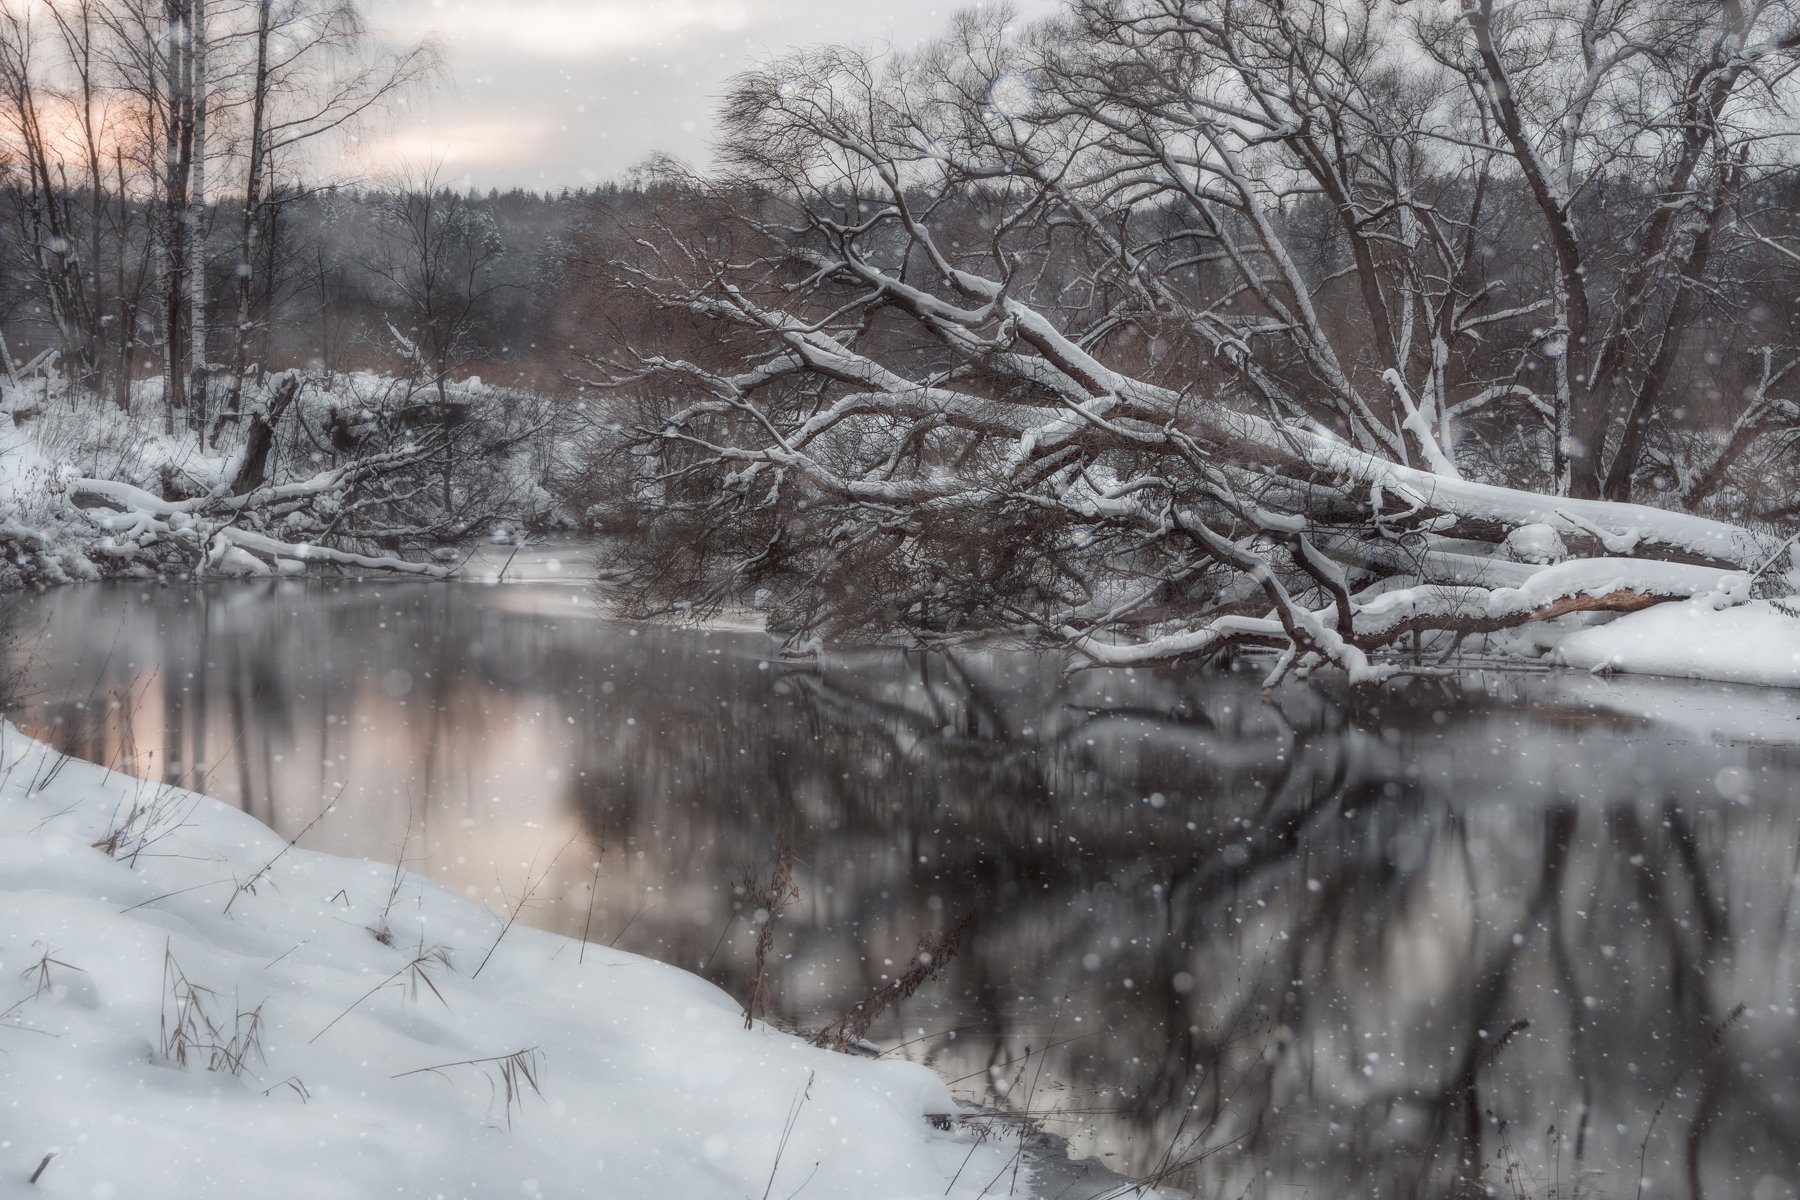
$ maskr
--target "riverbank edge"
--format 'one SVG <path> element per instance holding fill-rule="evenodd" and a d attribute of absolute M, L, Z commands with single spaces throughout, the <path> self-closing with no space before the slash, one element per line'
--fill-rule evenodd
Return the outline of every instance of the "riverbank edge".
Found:
<path fill-rule="evenodd" d="M 0 993 L 0 1075 L 10 1078 L 0 1179 L 41 1173 L 42 1194 L 189 1197 L 294 1194 L 498 1195 L 585 1196 L 604 1179 L 612 1194 L 693 1197 L 787 1194 L 810 1179 L 809 1196 L 972 1196 L 1016 1159 L 1024 1195 L 1038 1172 L 1034 1147 L 989 1139 L 964 1124 L 944 1082 L 923 1065 L 824 1052 L 759 1021 L 746 1030 L 738 1001 L 675 967 L 516 924 L 397 866 L 303 851 L 223 801 L 131 778 L 55 752 L 6 723 L 0 731 L 0 977 L 17 996 Z"/>

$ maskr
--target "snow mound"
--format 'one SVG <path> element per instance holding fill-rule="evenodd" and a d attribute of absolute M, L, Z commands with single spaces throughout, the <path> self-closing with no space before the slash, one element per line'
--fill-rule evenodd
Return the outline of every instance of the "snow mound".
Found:
<path fill-rule="evenodd" d="M 1520 526 L 1509 533 L 1502 543 L 1501 551 L 1509 561 L 1532 564 L 1557 564 L 1569 556 L 1566 547 L 1556 528 L 1544 523 L 1533 523 Z"/>
<path fill-rule="evenodd" d="M 760 1023 L 746 1031 L 738 1004 L 705 980 L 658 962 L 515 925 L 503 935 L 499 916 L 391 866 L 292 849 L 255 819 L 216 801 L 65 759 L 0 723 L 0 1193 L 50 1197 L 237 1198 L 248 1196 L 554 1197 L 974 1197 L 1011 1165 L 1013 1149 L 928 1122 L 954 1104 L 941 1080 L 923 1066 L 830 1054 Z"/>
<path fill-rule="evenodd" d="M 1792 688 L 1800 687 L 1800 619 L 1784 609 L 1800 612 L 1800 604 L 1759 600 L 1722 608 L 1717 597 L 1704 596 L 1684 602 L 1663 604 L 1623 616 L 1606 624 L 1578 630 L 1560 640 L 1551 658 L 1571 667 Z"/>

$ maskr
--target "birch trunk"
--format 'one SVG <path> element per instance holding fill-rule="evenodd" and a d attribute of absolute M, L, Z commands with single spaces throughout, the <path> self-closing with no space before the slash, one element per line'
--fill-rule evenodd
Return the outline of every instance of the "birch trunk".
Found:
<path fill-rule="evenodd" d="M 192 114 L 191 189 L 187 211 L 189 335 L 191 340 L 189 397 L 192 405 L 190 424 L 197 430 L 204 430 L 207 417 L 207 394 L 208 388 L 206 299 L 205 208 L 206 201 L 207 35 L 205 0 L 191 0 L 188 64 L 189 78 L 188 96 Z"/>

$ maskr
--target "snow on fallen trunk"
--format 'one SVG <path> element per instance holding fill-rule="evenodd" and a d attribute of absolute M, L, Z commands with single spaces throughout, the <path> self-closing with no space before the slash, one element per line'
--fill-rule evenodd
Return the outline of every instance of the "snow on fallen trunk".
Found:
<path fill-rule="evenodd" d="M 0 1163 L 0 1194 L 26 1193 L 28 1176 L 53 1152 L 32 1195 L 199 1199 L 255 1196 L 634 1197 L 975 1197 L 1010 1165 L 1012 1149 L 927 1122 L 953 1106 L 944 1082 L 922 1065 L 833 1055 L 762 1024 L 744 1030 L 739 1003 L 696 976 L 651 960 L 515 925 L 477 973 L 503 922 L 490 912 L 409 874 L 386 915 L 394 867 L 291 849 L 255 819 L 216 801 L 60 757 L 0 724 Z"/>
<path fill-rule="evenodd" d="M 1565 539 L 1594 539 L 1609 555 L 1686 560 L 1717 566 L 1745 568 L 1760 563 L 1780 541 L 1730 523 L 1640 504 L 1563 497 L 1462 479 L 1405 466 L 1359 450 L 1325 433 L 1284 426 L 1255 415 L 1221 409 L 1202 413 L 1206 436 L 1220 444 L 1259 449 L 1278 458 L 1296 458 L 1319 470 L 1370 490 L 1370 498 L 1384 511 L 1443 513 L 1459 521 L 1436 532 L 1491 529 L 1499 540 L 1522 526 L 1541 526 Z"/>
<path fill-rule="evenodd" d="M 1725 607 L 1719 598 L 1709 596 L 1622 616 L 1604 625 L 1575 631 L 1560 640 L 1550 657 L 1566 665 L 1591 670 L 1649 674 L 1789 688 L 1800 688 L 1800 615 L 1800 603 L 1760 601 Z"/>
<path fill-rule="evenodd" d="M 1361 652 L 1377 650 L 1416 629 L 1487 633 L 1582 612 L 1629 612 L 1696 597 L 1710 597 L 1720 603 L 1741 603 L 1749 597 L 1748 575 L 1706 566 L 1639 559 L 1606 558 L 1570 560 L 1536 569 L 1523 564 L 1497 563 L 1496 575 L 1514 581 L 1515 586 L 1490 587 L 1432 583 L 1390 588 L 1353 600 L 1352 637 L 1347 644 L 1323 627 L 1335 618 L 1332 609 L 1296 609 L 1310 637 L 1359 682 L 1374 682 L 1393 672 L 1390 668 L 1371 663 Z M 1139 642 L 1079 640 L 1080 650 L 1092 661 L 1103 665 L 1122 666 L 1201 656 L 1233 641 L 1278 645 L 1288 633 L 1275 617 L 1230 616 L 1213 620 L 1201 629 L 1176 630 Z"/>
<path fill-rule="evenodd" d="M 325 493 L 341 484 L 342 470 L 333 470 L 306 481 L 236 497 L 203 497 L 171 502 L 127 483 L 81 477 L 66 482 L 69 497 L 110 540 L 97 548 L 102 552 L 119 552 L 154 540 L 205 541 L 207 566 L 220 566 L 226 574 L 261 574 L 253 555 L 262 555 L 279 570 L 314 562 L 447 579 L 454 571 L 440 564 L 414 562 L 389 555 L 367 555 L 315 544 L 291 543 L 235 525 L 231 519 L 209 520 L 213 509 L 223 508 L 229 514 L 245 511 L 253 502 L 296 498 Z"/>
<path fill-rule="evenodd" d="M 1543 568 L 1518 587 L 1497 589 L 1487 597 L 1488 612 L 1498 615 L 1551 610 L 1571 599 L 1584 596 L 1597 598 L 1629 593 L 1656 601 L 1716 594 L 1733 603 L 1748 597 L 1749 579 L 1743 574 L 1699 566 L 1623 558 L 1574 559 Z"/>
<path fill-rule="evenodd" d="M 1606 558 L 1571 560 L 1537 569 L 1515 586 L 1487 589 L 1473 586 L 1427 585 L 1389 590 L 1361 604 L 1354 618 L 1358 636 L 1376 640 L 1413 627 L 1489 632 L 1534 621 L 1545 621 L 1574 612 L 1630 612 L 1667 602 L 1714 595 L 1734 604 L 1748 598 L 1749 582 L 1745 574 L 1700 566 L 1647 560 Z"/>

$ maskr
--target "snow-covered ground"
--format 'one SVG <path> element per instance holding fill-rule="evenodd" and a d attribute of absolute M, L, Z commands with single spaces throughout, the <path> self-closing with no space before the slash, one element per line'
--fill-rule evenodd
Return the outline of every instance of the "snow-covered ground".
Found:
<path fill-rule="evenodd" d="M 739 1003 L 698 977 L 654 961 L 513 924 L 429 882 L 386 865 L 292 849 L 254 818 L 206 797 L 145 783 L 53 752 L 0 724 L 0 1194 L 54 1197 L 534 1197 L 966 1197 L 1032 1194 L 1033 1166 L 1015 1161 L 1016 1144 L 927 1120 L 956 1110 L 945 1083 L 924 1065 L 830 1054 L 760 1023 L 746 1031 Z"/>
<path fill-rule="evenodd" d="M 1710 596 L 1684 602 L 1663 604 L 1563 636 L 1551 652 L 1553 661 L 1577 668 L 1795 688 L 1800 685 L 1800 602 L 1756 600 L 1729 606 Z"/>

